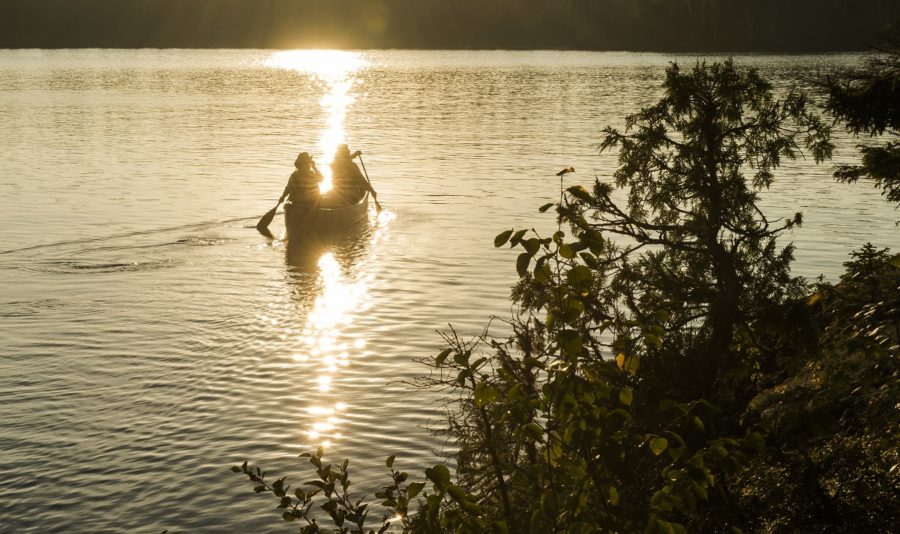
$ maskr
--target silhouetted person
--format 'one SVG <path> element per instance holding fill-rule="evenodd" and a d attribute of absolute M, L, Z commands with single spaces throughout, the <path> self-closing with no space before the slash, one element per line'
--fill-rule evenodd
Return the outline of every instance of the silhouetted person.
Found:
<path fill-rule="evenodd" d="M 342 143 L 338 148 L 331 166 L 334 201 L 336 205 L 352 204 L 360 200 L 367 190 L 373 198 L 377 198 L 377 194 L 355 163 L 352 158 L 359 154 L 351 154 L 348 145 Z"/>
<path fill-rule="evenodd" d="M 322 179 L 322 175 L 316 167 L 312 157 L 306 152 L 301 152 L 297 157 L 294 164 L 296 169 L 291 175 L 280 199 L 279 203 L 288 198 L 291 203 L 306 205 L 318 202 L 320 193 L 319 188 L 319 183 Z"/>

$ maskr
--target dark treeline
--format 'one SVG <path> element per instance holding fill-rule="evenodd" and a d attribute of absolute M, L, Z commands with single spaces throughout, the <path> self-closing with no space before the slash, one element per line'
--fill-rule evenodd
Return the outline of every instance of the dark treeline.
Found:
<path fill-rule="evenodd" d="M 356 48 L 472 48 L 697 51 L 768 51 L 801 52 L 864 49 L 878 32 L 900 17 L 900 3 L 895 0 L 3 0 L 0 4 L 0 48 L 122 47 L 279 48 L 327 47 Z"/>

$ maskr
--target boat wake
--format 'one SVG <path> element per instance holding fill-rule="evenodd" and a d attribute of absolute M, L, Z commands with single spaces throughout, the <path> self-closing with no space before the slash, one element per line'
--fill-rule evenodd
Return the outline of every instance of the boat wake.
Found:
<path fill-rule="evenodd" d="M 35 300 L 17 300 L 4 302 L 0 314 L 0 318 L 19 318 L 36 316 L 48 310 L 52 310 L 64 307 L 65 303 L 59 299 L 39 299 Z"/>
<path fill-rule="evenodd" d="M 50 243 L 44 243 L 0 251 L 0 255 L 8 255 L 38 250 L 77 245 L 84 245 L 122 239 L 143 237 L 180 231 L 206 229 L 253 220 L 256 217 L 244 217 L 219 221 L 209 221 L 201 223 L 197 223 L 130 232 L 80 239 L 59 241 Z M 182 244 L 198 245 L 194 242 L 187 242 Z M 242 226 L 246 228 L 253 228 L 253 226 Z"/>
<path fill-rule="evenodd" d="M 38 263 L 34 263 L 24 268 L 28 270 L 47 273 L 66 274 L 108 273 L 125 272 L 132 272 L 163 269 L 174 266 L 176 262 L 170 259 L 162 259 L 160 260 L 117 262 L 101 262 L 97 263 L 68 261 L 49 261 Z"/>
<path fill-rule="evenodd" d="M 170 268 L 187 261 L 187 247 L 214 247 L 227 244 L 241 238 L 234 231 L 244 232 L 242 223 L 250 219 L 240 218 L 108 235 L 82 239 L 60 241 L 0 251 L 0 270 L 20 270 L 56 274 L 89 274 L 143 272 Z"/>

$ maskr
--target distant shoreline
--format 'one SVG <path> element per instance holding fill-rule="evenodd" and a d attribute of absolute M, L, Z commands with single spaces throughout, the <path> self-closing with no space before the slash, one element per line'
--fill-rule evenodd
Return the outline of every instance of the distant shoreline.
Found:
<path fill-rule="evenodd" d="M 892 0 L 732 0 L 728 2 L 701 0 L 3 0 L 0 4 L 0 49 L 142 48 L 237 49 L 518 50 L 627 51 L 670 53 L 750 53 L 801 54 L 864 50 L 878 41 L 879 34 L 900 21 L 900 2 Z"/>
<path fill-rule="evenodd" d="M 871 48 L 801 51 L 767 50 L 637 50 L 542 48 L 401 48 L 376 48 L 335 48 L 334 50 L 353 52 L 386 51 L 411 52 L 419 51 L 438 52 L 567 52 L 658 55 L 667 54 L 680 54 L 693 56 L 718 55 L 751 56 L 758 55 L 781 56 L 796 56 L 858 54 L 871 52 Z M 110 46 L 85 46 L 81 47 L 0 47 L 0 51 L 19 51 L 38 50 L 51 51 L 74 50 L 139 50 L 172 51 L 182 50 L 191 51 L 226 51 L 230 50 L 247 51 L 255 50 L 266 51 L 315 50 L 332 50 L 328 48 L 304 47 L 286 48 L 266 47 L 196 47 L 150 46 L 122 47 Z"/>

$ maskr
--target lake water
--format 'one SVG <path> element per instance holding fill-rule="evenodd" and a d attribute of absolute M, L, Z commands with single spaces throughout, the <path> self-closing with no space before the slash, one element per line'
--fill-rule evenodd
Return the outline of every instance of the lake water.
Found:
<path fill-rule="evenodd" d="M 509 314 L 508 287 L 515 281 L 514 253 L 492 247 L 493 236 L 511 226 L 553 227 L 553 216 L 537 214 L 537 207 L 558 197 L 557 170 L 570 165 L 578 169 L 569 184 L 610 176 L 615 155 L 596 153 L 602 129 L 655 99 L 666 63 L 675 59 L 690 65 L 697 58 L 647 54 L 540 52 L 354 52 L 29 50 L 0 52 L 0 390 L 0 532 L 256 532 L 280 527 L 272 499 L 258 494 L 228 467 L 248 458 L 299 482 L 310 476 L 296 455 L 324 444 L 331 459 L 351 458 L 356 492 L 372 491 L 382 480 L 384 457 L 396 453 L 398 467 L 418 472 L 435 461 L 444 443 L 424 428 L 440 417 L 440 397 L 405 385 L 426 370 L 413 359 L 436 353 L 449 323 L 465 336 L 478 333 L 491 316 Z M 284 242 L 263 238 L 251 226 L 278 198 L 298 150 L 309 150 L 324 165 L 335 145 L 344 140 L 360 150 L 385 211 L 360 237 L 329 250 L 287 251 Z M 796 274 L 836 278 L 849 251 L 868 239 L 880 246 L 898 245 L 897 214 L 869 185 L 835 185 L 828 167 L 802 161 L 786 165 L 764 202 L 772 217 L 804 211 L 805 225 L 791 236 L 797 246 Z M 738 63 L 759 66 L 779 87 L 859 59 L 854 55 L 738 57 Z M 836 161 L 852 161 L 856 140 L 839 132 Z M 284 230 L 279 216 L 271 226 L 276 235 Z"/>

